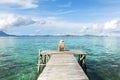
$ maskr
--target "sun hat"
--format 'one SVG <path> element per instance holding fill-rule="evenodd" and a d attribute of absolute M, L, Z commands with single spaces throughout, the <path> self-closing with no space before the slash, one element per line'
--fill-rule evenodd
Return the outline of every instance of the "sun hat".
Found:
<path fill-rule="evenodd" d="M 60 43 L 64 42 L 64 40 L 60 40 Z"/>

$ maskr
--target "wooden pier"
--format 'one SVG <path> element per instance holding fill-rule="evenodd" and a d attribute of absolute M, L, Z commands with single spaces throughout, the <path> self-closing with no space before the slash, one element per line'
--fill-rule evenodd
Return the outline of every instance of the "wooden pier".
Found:
<path fill-rule="evenodd" d="M 74 54 L 78 54 L 79 56 L 79 60 L 82 64 L 82 65 L 86 66 L 86 62 L 85 57 L 86 59 L 86 53 L 82 52 L 84 51 L 77 50 L 61 51 L 55 51 L 47 50 L 45 51 L 39 51 L 38 62 L 38 73 L 40 73 L 40 74 L 37 79 L 38 80 L 88 80 L 88 78 L 84 72 L 82 68 L 79 64 L 77 60 L 75 59 Z M 41 73 L 40 68 L 41 66 L 45 66 L 44 70 Z"/>

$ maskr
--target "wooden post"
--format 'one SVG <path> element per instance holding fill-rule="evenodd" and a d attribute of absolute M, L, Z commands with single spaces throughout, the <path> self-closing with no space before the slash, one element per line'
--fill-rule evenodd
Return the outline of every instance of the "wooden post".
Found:
<path fill-rule="evenodd" d="M 44 64 L 48 63 L 47 62 L 47 54 L 45 54 L 45 63 Z"/>
<path fill-rule="evenodd" d="M 79 56 L 80 65 L 82 66 L 83 62 L 82 63 L 83 57 L 83 55 L 81 53 Z"/>
<path fill-rule="evenodd" d="M 84 67 L 85 66 L 86 68 L 86 55 L 84 54 L 82 54 L 80 58 L 81 66 Z"/>
<path fill-rule="evenodd" d="M 47 62 L 48 62 L 50 58 L 49 54 L 47 54 Z"/>
<path fill-rule="evenodd" d="M 49 60 L 49 55 L 47 54 L 45 54 L 44 59 L 44 65 L 45 63 L 46 65 Z"/>
<path fill-rule="evenodd" d="M 81 60 L 80 62 L 81 55 L 79 53 L 78 58 L 78 62 L 81 66 Z"/>
<path fill-rule="evenodd" d="M 40 65 L 42 62 L 42 56 L 41 51 L 43 50 L 39 50 L 38 59 L 38 73 L 40 73 Z"/>
<path fill-rule="evenodd" d="M 83 62 L 84 68 L 86 68 L 86 55 L 84 55 Z"/>
<path fill-rule="evenodd" d="M 42 54 L 42 52 L 41 54 L 42 50 L 39 50 L 38 61 L 38 74 L 40 74 L 46 65 L 46 63 L 47 63 L 49 59 L 49 55 L 47 54 L 46 53 L 46 52 Z"/>

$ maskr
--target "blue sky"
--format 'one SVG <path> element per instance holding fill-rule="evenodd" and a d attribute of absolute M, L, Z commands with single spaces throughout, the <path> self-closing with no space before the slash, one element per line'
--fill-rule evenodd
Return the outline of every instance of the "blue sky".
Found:
<path fill-rule="evenodd" d="M 22 35 L 34 35 L 53 34 L 57 35 L 62 34 L 73 34 L 82 35 L 86 34 L 99 35 L 115 35 L 115 36 L 120 34 L 120 0 L 0 0 L 0 25 L 0 30 L 4 31 L 11 34 Z"/>

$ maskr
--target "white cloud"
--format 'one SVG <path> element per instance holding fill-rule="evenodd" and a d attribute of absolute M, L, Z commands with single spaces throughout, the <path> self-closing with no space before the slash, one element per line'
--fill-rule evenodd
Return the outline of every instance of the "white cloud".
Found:
<path fill-rule="evenodd" d="M 117 31 L 118 33 L 120 30 L 120 21 L 119 19 L 115 19 L 110 21 L 108 21 L 104 23 L 89 23 L 73 22 L 67 21 L 62 19 L 62 18 L 55 17 L 51 17 L 35 18 L 31 17 L 23 16 L 12 14 L 1 14 L 0 17 L 0 30 L 6 30 L 6 29 L 8 30 L 14 27 L 18 27 L 20 28 L 18 29 L 23 28 L 24 31 L 24 28 L 28 28 L 31 24 L 32 25 L 30 30 L 34 30 L 30 32 L 32 32 L 39 33 L 37 34 L 41 33 L 56 34 L 65 34 L 63 33 L 67 34 L 68 33 L 81 35 L 84 34 L 95 34 L 97 35 L 104 34 L 104 35 L 112 32 L 112 33 Z M 23 27 L 20 27 L 21 26 Z"/>
<path fill-rule="evenodd" d="M 117 28 L 120 22 L 120 20 L 119 19 L 116 19 L 109 21 L 104 24 L 104 29 L 106 30 L 113 29 Z"/>
<path fill-rule="evenodd" d="M 80 29 L 80 33 L 84 33 L 88 30 L 86 29 L 88 28 L 84 27 Z"/>
<path fill-rule="evenodd" d="M 64 27 L 69 28 L 76 27 L 80 27 L 82 25 L 79 23 L 75 23 L 62 20 L 59 19 L 55 17 L 46 17 L 48 18 L 44 18 L 42 19 L 41 17 L 41 22 L 44 21 L 44 24 L 42 26 L 48 27 L 47 26 L 51 27 L 64 28 L 62 27 L 66 28 Z"/>
<path fill-rule="evenodd" d="M 102 23 L 85 23 L 71 22 L 62 20 L 55 17 L 50 17 L 42 19 L 41 18 L 40 22 L 44 22 L 44 24 L 41 23 L 40 25 L 44 27 L 46 27 L 46 29 L 48 28 L 54 30 L 56 29 L 58 31 L 62 31 L 60 32 L 65 31 L 66 34 L 67 32 L 70 33 L 85 34 L 89 34 L 98 35 L 105 34 L 103 35 L 110 33 L 115 30 L 120 31 L 120 26 L 119 28 L 120 24 L 119 26 L 120 22 L 120 20 L 118 19 L 113 19 L 113 20 Z"/>
<path fill-rule="evenodd" d="M 101 27 L 99 27 L 100 25 L 96 23 L 92 25 L 93 30 L 97 30 Z"/>
<path fill-rule="evenodd" d="M 29 17 L 21 16 L 13 14 L 1 14 L 0 17 L 0 30 L 8 29 L 9 28 L 13 27 L 17 27 L 21 26 L 30 25 L 38 22 L 36 20 Z"/>
<path fill-rule="evenodd" d="M 93 23 L 85 23 L 71 22 L 59 19 L 60 18 L 52 17 L 49 17 L 45 18 L 41 18 L 40 21 L 40 26 L 42 26 L 47 29 L 54 30 L 56 31 L 54 32 L 59 31 L 62 33 L 62 32 L 67 33 L 72 33 L 81 34 L 82 32 L 82 34 L 90 32 L 93 33 L 98 31 L 99 33 L 101 30 L 101 26 L 99 24 Z M 42 22 L 44 23 L 41 23 Z"/>
<path fill-rule="evenodd" d="M 11 7 L 11 5 L 16 5 L 21 6 L 19 7 L 25 9 L 28 8 L 35 8 L 39 6 L 37 4 L 38 0 L 0 0 L 0 4 L 7 4 L 4 6 L 8 6 Z"/>

